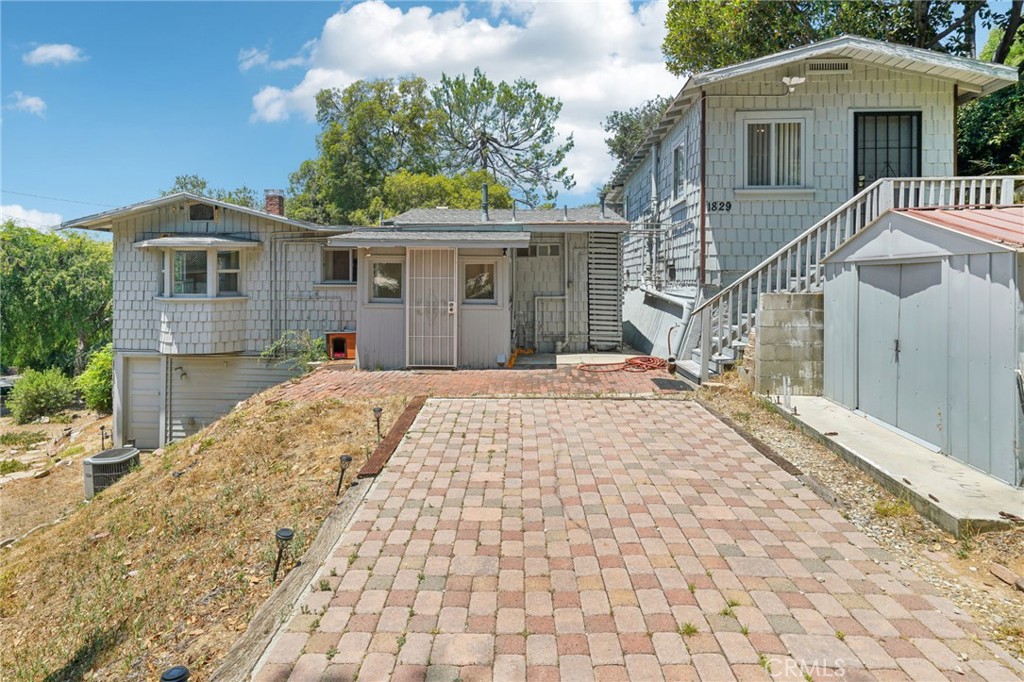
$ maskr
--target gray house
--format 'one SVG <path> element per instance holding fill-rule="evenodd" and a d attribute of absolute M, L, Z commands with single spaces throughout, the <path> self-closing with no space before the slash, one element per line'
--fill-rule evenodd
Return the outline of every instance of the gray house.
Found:
<path fill-rule="evenodd" d="M 328 239 L 329 248 L 346 251 L 365 273 L 356 286 L 357 363 L 360 368 L 447 367 L 491 368 L 506 365 L 514 348 L 528 348 L 543 352 L 572 352 L 621 349 L 620 236 L 629 227 L 621 217 L 598 208 L 520 211 L 506 210 L 478 210 L 416 209 L 395 217 L 381 227 L 357 229 Z"/>
<path fill-rule="evenodd" d="M 355 327 L 354 285 L 336 281 L 323 255 L 327 238 L 338 231 L 283 217 L 283 193 L 270 191 L 263 212 L 185 193 L 175 194 L 66 222 L 61 228 L 87 228 L 111 233 L 114 253 L 113 330 L 114 356 L 114 442 L 131 442 L 148 449 L 194 433 L 254 393 L 291 377 L 295 370 L 261 361 L 258 355 L 287 328 L 320 334 Z"/>
<path fill-rule="evenodd" d="M 186 193 L 175 194 L 66 222 L 62 227 L 106 231 L 112 235 L 114 251 L 114 441 L 150 448 L 190 435 L 229 411 L 236 403 L 295 374 L 296 370 L 260 359 L 265 348 L 288 330 L 324 335 L 354 345 L 357 364 L 361 368 L 434 367 L 496 367 L 507 362 L 515 346 L 555 352 L 621 347 L 620 235 L 628 226 L 622 218 L 597 208 L 554 211 L 494 211 L 487 219 L 478 211 L 434 210 L 409 212 L 380 228 L 324 227 L 283 217 L 283 192 L 267 190 L 265 210 L 250 209 Z"/>
<path fill-rule="evenodd" d="M 944 453 L 1012 485 L 1024 485 L 1024 206 L 954 209 L 920 209 L 889 211 L 825 258 L 824 397 L 895 428 L 928 447 Z"/>
<path fill-rule="evenodd" d="M 794 248 L 809 231 L 827 218 L 850 209 L 845 235 L 849 235 L 888 206 L 989 201 L 997 180 L 952 191 L 939 180 L 956 176 L 956 105 L 1016 83 L 1016 69 L 852 36 L 844 36 L 688 77 L 655 129 L 611 180 L 608 201 L 621 207 L 632 226 L 624 245 L 624 320 L 626 341 L 642 351 L 686 357 L 702 337 L 691 314 L 705 308 L 716 297 L 729 298 L 729 289 L 781 253 L 785 262 L 773 264 L 771 285 L 807 286 L 819 259 L 835 245 L 814 239 Z M 763 285 L 736 292 L 726 314 L 715 319 L 711 350 L 701 360 L 714 366 L 733 357 L 729 342 L 739 339 L 752 322 L 757 292 L 765 290 Z M 885 178 L 931 178 L 919 186 L 882 184 Z M 671 330 L 672 349 L 665 348 Z"/>

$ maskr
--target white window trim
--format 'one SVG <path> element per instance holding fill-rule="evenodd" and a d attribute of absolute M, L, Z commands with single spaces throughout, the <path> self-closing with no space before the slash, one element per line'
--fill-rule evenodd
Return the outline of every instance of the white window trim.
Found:
<path fill-rule="evenodd" d="M 497 307 L 503 299 L 502 281 L 500 263 L 503 258 L 499 257 L 472 256 L 460 258 L 458 272 L 459 299 L 461 304 L 474 307 Z M 490 264 L 494 267 L 494 299 L 466 299 L 465 294 L 466 272 L 466 265 Z"/>
<path fill-rule="evenodd" d="M 173 299 L 207 300 L 218 299 L 218 278 L 217 255 L 218 251 L 239 251 L 239 257 L 238 280 L 241 288 L 244 269 L 244 255 L 242 250 L 220 247 L 206 248 L 171 248 L 163 250 L 164 277 L 162 295 L 156 298 L 164 300 Z M 186 251 L 205 252 L 207 256 L 207 292 L 203 294 L 174 294 L 173 267 L 174 253 Z M 243 292 L 239 291 L 220 298 L 221 299 L 237 299 L 248 298 Z M 224 272 L 235 272 L 235 270 L 227 270 Z"/>
<path fill-rule="evenodd" d="M 405 256 L 391 256 L 371 257 L 367 259 L 367 268 L 368 272 L 365 278 L 366 284 L 366 301 L 368 305 L 379 306 L 393 306 L 404 305 L 406 300 L 408 281 L 407 271 L 408 267 Z M 373 296 L 373 267 L 377 264 L 390 264 L 388 263 L 399 264 L 402 268 L 401 297 L 396 299 L 378 299 Z"/>
<path fill-rule="evenodd" d="M 736 113 L 736 129 L 735 136 L 737 147 L 735 185 L 735 190 L 755 190 L 760 193 L 783 193 L 813 189 L 812 185 L 808 182 L 811 175 L 812 163 L 813 110 L 771 110 L 769 111 L 741 111 Z M 797 185 L 748 185 L 747 125 L 760 123 L 801 123 L 801 183 Z"/>
<path fill-rule="evenodd" d="M 325 271 L 325 260 L 328 252 L 345 251 L 349 252 L 349 271 L 350 275 L 356 270 L 357 252 L 357 248 L 329 247 L 324 246 L 321 250 L 319 280 L 318 284 L 322 286 L 348 286 L 356 284 L 356 279 L 341 280 L 337 279 L 327 279 Z"/>
<path fill-rule="evenodd" d="M 242 282 L 242 261 L 243 255 L 241 249 L 217 248 L 212 253 L 215 271 L 215 280 L 214 282 L 215 296 L 221 298 L 238 296 L 241 292 L 237 290 L 229 292 L 226 296 L 222 296 L 219 289 L 220 281 L 220 273 L 229 274 L 233 273 L 237 274 L 238 286 L 240 289 Z M 238 267 L 222 269 L 219 267 L 218 256 L 219 252 L 234 252 L 238 254 Z"/>

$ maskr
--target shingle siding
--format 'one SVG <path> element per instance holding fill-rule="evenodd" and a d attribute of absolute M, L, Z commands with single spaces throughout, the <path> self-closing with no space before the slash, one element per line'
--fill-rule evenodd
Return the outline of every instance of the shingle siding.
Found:
<path fill-rule="evenodd" d="M 954 155 L 952 125 L 954 110 L 952 85 L 944 81 L 856 63 L 845 75 L 810 75 L 792 94 L 780 96 L 784 68 L 707 87 L 707 141 L 706 202 L 729 202 L 732 210 L 706 213 L 708 285 L 725 286 L 840 205 L 853 195 L 852 164 L 852 111 L 910 110 L 922 112 L 922 176 L 952 176 Z M 627 286 L 637 286 L 642 278 L 661 288 L 695 283 L 698 277 L 699 163 L 700 103 L 698 99 L 626 182 L 624 189 L 627 218 L 638 227 L 651 203 L 651 168 L 657 155 L 657 217 L 665 232 L 661 235 L 628 235 L 623 259 Z M 808 198 L 765 199 L 761 196 L 737 196 L 738 112 L 794 111 L 809 112 L 812 119 L 810 168 L 804 168 L 804 185 L 813 190 Z M 688 147 L 687 170 L 694 169 L 696 181 L 687 184 L 683 197 L 673 198 L 673 150 L 682 143 Z M 675 281 L 667 281 L 668 264 L 675 264 Z"/>

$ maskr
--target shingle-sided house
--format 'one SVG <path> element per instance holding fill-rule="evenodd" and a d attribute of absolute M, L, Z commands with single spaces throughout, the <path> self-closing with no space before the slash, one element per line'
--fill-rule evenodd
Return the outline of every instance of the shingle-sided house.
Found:
<path fill-rule="evenodd" d="M 619 216 L 598 207 L 523 211 L 500 210 L 414 209 L 390 220 L 381 227 L 359 229 L 328 239 L 330 247 L 353 249 L 366 274 L 357 285 L 358 364 L 362 368 L 445 367 L 489 368 L 506 364 L 514 348 L 528 348 L 543 352 L 572 352 L 619 349 L 622 344 L 619 274 L 621 265 L 621 235 L 629 225 Z"/>
<path fill-rule="evenodd" d="M 774 286 L 815 278 L 818 258 L 836 244 L 809 243 L 801 250 L 785 251 L 792 242 L 832 213 L 850 208 L 852 232 L 890 205 L 989 202 L 1002 187 L 996 180 L 981 182 L 973 195 L 968 189 L 936 193 L 940 179 L 956 175 L 956 105 L 1016 83 L 1016 69 L 847 35 L 688 77 L 654 131 L 611 180 L 608 202 L 621 206 L 632 226 L 624 246 L 624 320 L 626 341 L 640 350 L 664 355 L 669 331 L 673 332 L 671 354 L 685 355 L 700 335 L 691 322 L 685 348 L 683 326 L 691 315 L 782 250 L 787 258 L 769 273 Z M 722 346 L 734 325 L 750 325 L 757 294 L 765 290 L 766 274 L 759 284 L 736 294 L 754 301 L 743 310 L 736 299 L 704 339 Z M 884 178 L 933 178 L 919 187 L 884 182 Z M 730 353 L 720 346 L 702 360 L 706 365 Z"/>
<path fill-rule="evenodd" d="M 109 231 L 114 245 L 114 441 L 150 448 L 194 433 L 247 397 L 294 374 L 295 370 L 259 358 L 262 352 L 288 329 L 341 339 L 340 351 L 350 358 L 354 340 L 357 365 L 365 369 L 413 367 L 496 367 L 508 361 L 514 347 L 560 352 L 621 347 L 620 235 L 628 226 L 623 218 L 598 208 L 539 211 L 470 211 L 439 209 L 411 211 L 378 228 L 324 227 L 283 217 L 283 193 L 268 190 L 266 210 L 254 210 L 182 192 L 67 222 L 62 227 Z"/>
<path fill-rule="evenodd" d="M 260 353 L 286 329 L 309 330 L 316 334 L 355 328 L 355 287 L 348 273 L 338 270 L 325 249 L 327 237 L 338 232 L 283 217 L 283 194 L 268 193 L 267 211 L 254 210 L 185 193 L 179 193 L 63 223 L 63 227 L 106 231 L 112 235 L 114 256 L 114 324 L 114 439 L 117 444 L 132 441 L 139 447 L 151 448 L 194 433 L 255 392 L 289 378 L 295 370 L 259 360 Z"/>

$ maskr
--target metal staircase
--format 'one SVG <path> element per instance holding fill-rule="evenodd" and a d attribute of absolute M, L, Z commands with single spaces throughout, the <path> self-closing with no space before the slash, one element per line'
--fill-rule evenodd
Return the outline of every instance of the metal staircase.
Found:
<path fill-rule="evenodd" d="M 1024 185 L 1024 176 L 984 176 L 980 177 L 914 178 L 887 178 L 876 181 L 720 292 L 695 306 L 688 318 L 678 355 L 680 368 L 697 381 L 706 381 L 712 372 L 718 373 L 733 364 L 745 347 L 747 336 L 755 324 L 759 295 L 765 293 L 801 293 L 819 290 L 822 283 L 822 259 L 859 232 L 887 210 L 894 208 L 955 207 L 1006 205 L 1014 203 L 1015 191 Z"/>

